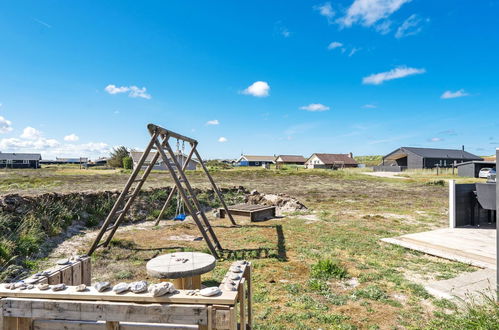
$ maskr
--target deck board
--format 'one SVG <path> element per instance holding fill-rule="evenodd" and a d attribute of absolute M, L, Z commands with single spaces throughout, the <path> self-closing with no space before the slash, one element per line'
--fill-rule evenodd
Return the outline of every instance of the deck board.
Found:
<path fill-rule="evenodd" d="M 431 231 L 404 235 L 398 237 L 381 239 L 385 242 L 398 245 L 429 254 L 448 259 L 462 262 L 484 268 L 497 269 L 496 261 L 497 257 L 496 248 L 496 229 L 468 228 L 444 228 Z"/>

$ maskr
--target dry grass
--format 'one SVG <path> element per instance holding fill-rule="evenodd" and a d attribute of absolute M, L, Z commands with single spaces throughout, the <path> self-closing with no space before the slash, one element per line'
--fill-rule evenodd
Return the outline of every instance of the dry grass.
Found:
<path fill-rule="evenodd" d="M 447 190 L 445 186 L 429 184 L 424 181 L 374 178 L 355 171 L 287 170 L 282 171 L 245 169 L 212 172 L 215 179 L 221 186 L 243 185 L 248 188 L 270 193 L 285 193 L 298 198 L 310 208 L 310 214 L 295 214 L 261 223 L 242 222 L 240 227 L 229 227 L 227 222 L 214 218 L 215 229 L 225 249 L 226 260 L 221 260 L 215 270 L 203 277 L 204 284 L 211 285 L 220 281 L 232 258 L 246 258 L 255 264 L 254 278 L 255 288 L 254 303 L 256 328 L 340 328 L 344 329 L 373 328 L 419 327 L 434 318 L 434 312 L 445 313 L 448 305 L 430 297 L 423 287 L 406 279 L 403 274 L 408 270 L 422 278 L 450 278 L 464 271 L 473 271 L 472 267 L 427 256 L 380 242 L 380 238 L 393 236 L 447 226 Z M 173 223 L 164 221 L 158 228 L 143 225 L 118 232 L 110 250 L 101 250 L 93 256 L 94 279 L 108 279 L 114 282 L 147 277 L 144 264 L 153 256 L 175 250 L 207 250 L 203 242 L 170 241 L 169 236 L 184 234 L 199 235 L 193 223 Z M 88 189 L 98 181 L 99 189 L 120 188 L 129 175 L 125 173 L 95 173 L 85 175 L 52 173 L 61 182 L 57 189 Z M 330 260 L 348 274 L 339 278 L 311 275 L 311 266 L 322 260 Z M 165 173 L 153 173 L 150 185 L 164 185 L 167 177 Z M 195 186 L 202 187 L 207 185 L 198 171 L 188 174 Z M 40 187 L 32 192 L 55 188 Z M 40 172 L 37 176 L 47 175 Z"/>

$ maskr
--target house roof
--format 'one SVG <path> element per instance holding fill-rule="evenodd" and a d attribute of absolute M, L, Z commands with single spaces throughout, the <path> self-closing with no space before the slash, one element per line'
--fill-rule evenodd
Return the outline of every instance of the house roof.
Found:
<path fill-rule="evenodd" d="M 346 165 L 357 165 L 357 162 L 347 154 L 336 154 L 318 153 L 314 153 L 309 159 L 314 155 L 318 157 L 324 164 L 329 165 L 333 165 L 338 163 L 342 163 Z"/>
<path fill-rule="evenodd" d="M 138 162 L 144 153 L 141 151 L 131 151 L 130 154 L 134 162 Z M 151 162 L 154 156 L 155 152 L 149 152 L 148 156 L 147 154 L 146 162 Z M 182 153 L 182 157 L 184 161 L 187 157 L 187 155 L 183 154 Z M 197 163 L 199 162 L 193 158 L 189 161 Z M 181 155 L 181 153 L 176 153 L 176 155 Z M 161 162 L 161 157 L 157 160 Z M 167 157 L 169 158 L 168 155 L 167 153 Z"/>
<path fill-rule="evenodd" d="M 239 158 L 238 162 L 239 161 L 243 158 L 244 158 L 248 161 L 265 162 L 274 162 L 275 158 L 275 156 L 265 156 L 247 155 L 243 155 Z"/>
<path fill-rule="evenodd" d="M 283 162 L 288 162 L 292 163 L 305 162 L 306 160 L 303 156 L 299 155 L 279 155 L 276 159 L 280 158 L 282 161 Z"/>
<path fill-rule="evenodd" d="M 424 158 L 454 159 L 480 160 L 483 159 L 480 157 L 460 149 L 444 149 L 428 148 L 406 147 L 402 147 L 387 155 L 388 156 L 394 154 L 398 152 L 406 153 L 407 151 L 417 155 Z"/>
<path fill-rule="evenodd" d="M 496 162 L 494 161 L 479 161 L 473 160 L 475 161 L 468 161 L 456 164 L 457 167 L 464 165 L 473 164 L 481 164 L 495 166 L 496 164 Z"/>
<path fill-rule="evenodd" d="M 0 160 L 41 160 L 41 154 L 33 153 L 4 153 L 0 152 Z"/>

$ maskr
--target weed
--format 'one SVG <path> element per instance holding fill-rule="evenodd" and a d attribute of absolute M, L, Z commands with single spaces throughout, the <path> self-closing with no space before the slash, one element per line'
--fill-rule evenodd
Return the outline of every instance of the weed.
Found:
<path fill-rule="evenodd" d="M 344 279 L 349 277 L 346 269 L 341 265 L 337 262 L 329 259 L 321 259 L 311 267 L 311 277 L 317 279 L 327 280 L 332 278 L 337 279 Z"/>
<path fill-rule="evenodd" d="M 379 301 L 387 299 L 387 295 L 385 291 L 375 285 L 371 285 L 364 288 L 355 290 L 352 296 L 356 299 L 361 298 Z"/>

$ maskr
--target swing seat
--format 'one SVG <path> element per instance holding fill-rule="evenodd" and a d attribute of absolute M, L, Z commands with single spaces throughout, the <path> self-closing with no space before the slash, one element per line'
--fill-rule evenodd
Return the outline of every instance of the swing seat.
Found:
<path fill-rule="evenodd" d="M 173 219 L 176 220 L 182 221 L 186 219 L 186 214 L 182 213 L 179 214 Z"/>

